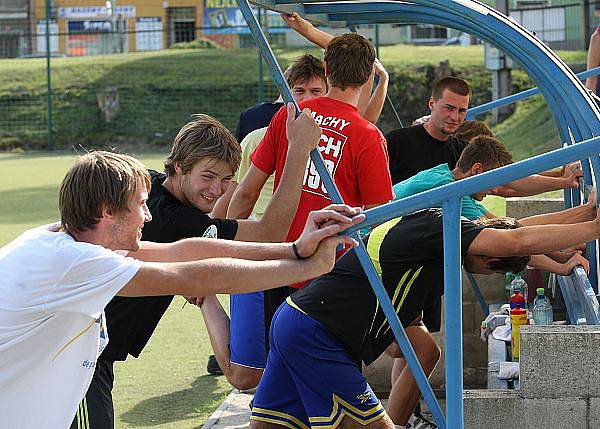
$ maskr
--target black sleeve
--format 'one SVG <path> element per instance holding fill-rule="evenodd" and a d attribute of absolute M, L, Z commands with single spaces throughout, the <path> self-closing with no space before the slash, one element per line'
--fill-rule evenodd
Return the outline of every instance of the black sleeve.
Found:
<path fill-rule="evenodd" d="M 214 219 L 207 215 L 192 207 L 178 207 L 173 214 L 177 220 L 173 224 L 176 230 L 176 234 L 181 238 L 201 237 L 210 238 L 216 238 L 233 240 L 237 233 L 238 221 L 229 219 Z"/>
<path fill-rule="evenodd" d="M 431 215 L 433 220 L 429 225 L 428 231 L 422 239 L 422 242 L 429 252 L 436 254 L 443 251 L 443 221 L 442 210 L 440 210 Z M 463 217 L 460 218 L 461 227 L 461 253 L 463 257 L 465 256 L 471 243 L 484 228 L 484 227 L 473 222 Z"/>
<path fill-rule="evenodd" d="M 245 131 L 243 126 L 245 121 L 245 117 L 246 111 L 245 111 L 240 114 L 239 120 L 236 131 L 236 137 L 237 141 L 241 143 L 241 142 L 247 133 Z"/>

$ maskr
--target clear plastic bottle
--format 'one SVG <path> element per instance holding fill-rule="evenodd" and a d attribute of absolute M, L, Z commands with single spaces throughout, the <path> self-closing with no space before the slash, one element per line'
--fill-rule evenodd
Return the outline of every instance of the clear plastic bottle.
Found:
<path fill-rule="evenodd" d="M 545 296 L 543 287 L 536 289 L 537 295 L 534 301 L 533 312 L 533 317 L 535 325 L 551 325 L 553 321 L 553 313 L 551 304 L 548 298 Z"/>
<path fill-rule="evenodd" d="M 513 281 L 511 282 L 510 287 L 510 296 L 512 297 L 513 295 L 517 290 L 521 292 L 521 293 L 525 299 L 525 303 L 529 302 L 528 301 L 528 286 L 524 279 L 523 280 L 522 275 L 521 273 L 517 273 Z"/>

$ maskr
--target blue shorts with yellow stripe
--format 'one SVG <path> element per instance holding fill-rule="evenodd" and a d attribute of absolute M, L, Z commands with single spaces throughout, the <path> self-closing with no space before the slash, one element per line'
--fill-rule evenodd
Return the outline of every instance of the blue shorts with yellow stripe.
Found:
<path fill-rule="evenodd" d="M 364 425 L 374 422 L 385 415 L 384 409 L 358 368 L 345 351 L 341 342 L 333 336 L 329 332 L 322 324 L 305 314 L 289 300 L 278 308 L 272 323 L 270 333 L 270 351 L 268 355 L 266 368 L 253 401 L 252 420 L 278 424 L 293 429 L 324 429 L 335 428 L 345 416 L 351 418 Z"/>

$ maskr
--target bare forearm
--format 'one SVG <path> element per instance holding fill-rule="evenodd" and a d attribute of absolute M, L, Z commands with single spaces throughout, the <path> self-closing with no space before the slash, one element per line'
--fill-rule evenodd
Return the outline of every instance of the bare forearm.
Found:
<path fill-rule="evenodd" d="M 246 219 L 250 216 L 261 191 L 250 191 L 242 181 L 236 188 L 229 204 L 227 211 L 227 218 L 232 219 Z"/>
<path fill-rule="evenodd" d="M 386 98 L 387 91 L 388 85 L 388 79 L 381 78 L 371 98 L 363 116 L 366 119 L 371 123 L 376 124 L 381 114 Z"/>
<path fill-rule="evenodd" d="M 593 220 L 595 216 L 595 210 L 593 206 L 589 206 L 586 204 L 561 211 L 552 213 L 543 214 L 532 216 L 519 220 L 520 223 L 525 226 L 559 224 L 573 224 Z"/>
<path fill-rule="evenodd" d="M 533 255 L 528 265 L 541 270 L 550 272 L 555 273 L 561 275 L 565 275 L 570 272 L 564 264 L 556 261 L 545 255 Z"/>
<path fill-rule="evenodd" d="M 226 257 L 250 260 L 262 260 L 294 258 L 290 243 L 261 243 L 202 238 L 190 238 L 167 244 L 143 242 L 142 249 L 128 255 L 146 262 L 187 262 L 215 258 Z"/>
<path fill-rule="evenodd" d="M 359 114 L 365 118 L 365 119 L 370 120 L 365 116 L 368 109 L 372 94 L 374 81 L 374 73 L 371 74 L 367 82 L 362 86 L 360 95 L 357 107 Z"/>
<path fill-rule="evenodd" d="M 531 196 L 546 192 L 565 188 L 566 186 L 565 181 L 561 178 L 537 175 L 533 175 L 506 184 L 498 188 L 498 194 L 505 197 L 520 196 Z M 505 192 L 506 188 L 510 188 L 512 191 Z"/>
<path fill-rule="evenodd" d="M 227 377 L 230 368 L 230 350 L 229 346 L 230 340 L 230 320 L 216 296 L 211 295 L 205 297 L 202 305 L 201 310 L 214 354 L 218 362 L 220 367 Z"/>
<path fill-rule="evenodd" d="M 244 293 L 275 288 L 317 277 L 323 273 L 323 266 L 313 258 L 302 260 L 294 260 L 252 261 L 228 258 L 215 258 L 201 261 L 163 264 L 149 263 L 145 264 L 119 294 L 125 296 L 152 296 L 169 295 L 204 296 L 220 293 Z"/>
<path fill-rule="evenodd" d="M 596 239 L 599 235 L 594 220 L 577 224 L 555 225 L 539 225 L 514 229 L 516 230 L 506 231 L 513 235 L 515 239 L 513 245 L 515 250 L 509 252 L 505 255 L 497 255 L 499 256 L 544 254 L 552 252 Z"/>

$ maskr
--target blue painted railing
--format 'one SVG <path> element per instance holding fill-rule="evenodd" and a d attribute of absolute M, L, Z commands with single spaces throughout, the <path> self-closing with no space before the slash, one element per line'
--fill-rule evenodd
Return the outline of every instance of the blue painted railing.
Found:
<path fill-rule="evenodd" d="M 557 276 L 557 281 L 560 287 L 566 306 L 569 323 L 575 325 L 596 325 L 600 324 L 600 307 L 596 295 L 584 270 L 580 267 L 576 267 L 569 276 Z"/>
<path fill-rule="evenodd" d="M 505 167 L 413 196 L 367 211 L 367 219 L 360 227 L 372 226 L 393 217 L 436 205 L 442 205 L 444 216 L 444 231 L 446 363 L 446 419 L 443 414 L 386 293 L 363 246 L 355 250 L 394 333 L 439 428 L 462 428 L 464 424 L 462 394 L 462 322 L 459 212 L 459 201 L 461 197 L 574 161 L 590 159 L 584 163 L 586 184 L 597 183 L 600 172 L 600 111 L 587 91 L 566 65 L 550 50 L 527 30 L 487 6 L 472 0 L 413 0 L 409 3 L 392 1 L 383 2 L 355 1 L 342 2 L 315 0 L 264 0 L 255 2 L 272 9 L 289 10 L 324 15 L 329 21 L 345 21 L 346 26 L 367 23 L 426 23 L 454 28 L 476 36 L 501 49 L 518 62 L 539 87 L 557 124 L 560 139 L 570 146 Z M 237 0 L 285 101 L 293 101 L 280 69 L 248 5 L 247 0 Z M 315 153 L 311 157 L 333 202 L 342 202 L 338 192 L 326 169 L 319 154 Z M 569 199 L 575 202 L 579 195 L 573 193 Z M 355 230 L 347 233 L 357 234 Z"/>
<path fill-rule="evenodd" d="M 508 105 L 525 99 L 540 93 L 539 88 L 535 87 L 495 100 L 473 107 L 469 108 L 466 118 L 471 120 L 476 118 L 476 116 L 485 113 L 494 109 Z M 576 76 L 582 80 L 592 76 L 596 76 L 600 74 L 600 66 L 577 74 Z"/>

